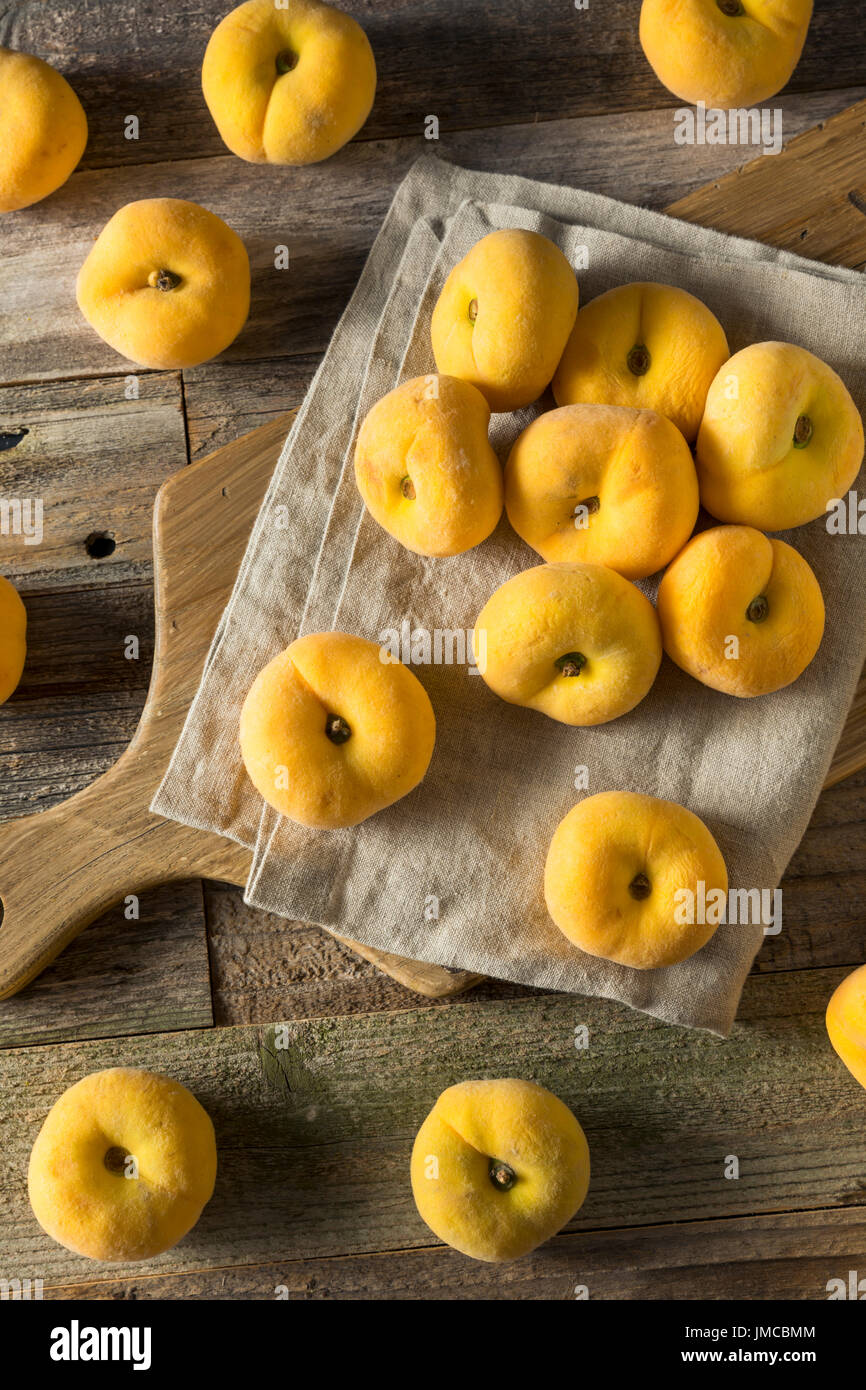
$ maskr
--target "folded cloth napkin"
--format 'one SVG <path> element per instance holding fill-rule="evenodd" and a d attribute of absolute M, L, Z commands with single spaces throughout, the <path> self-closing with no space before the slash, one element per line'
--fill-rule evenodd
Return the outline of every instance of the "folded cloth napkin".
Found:
<path fill-rule="evenodd" d="M 866 403 L 866 288 L 862 276 L 577 190 L 456 168 L 429 157 L 418 162 L 402 183 L 283 449 L 176 750 L 151 808 L 166 817 L 226 835 L 255 850 L 245 901 L 288 918 L 315 922 L 385 951 L 542 987 L 618 999 L 667 1021 L 728 1033 L 743 983 L 764 935 L 762 924 L 723 924 L 700 952 L 678 965 L 644 973 L 587 956 L 567 941 L 546 913 L 541 884 L 547 847 L 558 821 L 583 794 L 625 788 L 682 802 L 706 821 L 721 846 L 733 888 L 773 890 L 808 824 L 866 656 L 866 593 L 863 544 L 856 535 L 830 535 L 822 518 L 785 536 L 813 566 L 825 596 L 828 623 L 819 655 L 794 686 L 758 700 L 738 700 L 707 689 L 664 660 L 652 692 L 631 714 L 604 726 L 576 730 L 496 699 L 472 666 L 468 635 L 493 589 L 538 559 L 503 520 L 489 541 L 462 556 L 430 560 L 405 551 L 365 512 L 354 481 L 352 455 L 358 425 L 375 401 L 403 379 L 435 371 L 429 336 L 430 313 L 449 270 L 481 236 L 498 227 L 528 227 L 552 238 L 579 269 L 581 304 L 618 283 L 648 279 L 681 286 L 706 302 L 726 328 L 732 353 L 751 342 L 779 338 L 808 347 L 840 372 L 861 411 Z M 265 806 L 245 775 L 236 738 L 240 709 L 253 674 L 298 635 L 332 628 L 415 646 L 415 670 L 431 697 L 437 717 L 437 744 L 427 778 L 411 795 L 353 829 L 325 832 L 299 827 Z M 491 438 L 501 457 L 538 410 L 493 416 Z M 653 598 L 657 583 L 640 585 Z"/>

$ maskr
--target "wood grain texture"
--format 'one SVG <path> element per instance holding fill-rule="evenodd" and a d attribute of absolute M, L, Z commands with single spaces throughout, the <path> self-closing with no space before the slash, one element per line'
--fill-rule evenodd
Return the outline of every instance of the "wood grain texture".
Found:
<path fill-rule="evenodd" d="M 201 882 L 167 884 L 142 895 L 138 904 L 138 919 L 125 914 L 136 909 L 134 904 L 119 903 L 95 922 L 33 982 L 12 999 L 0 1000 L 0 1048 L 208 1027 L 214 1023 Z"/>
<path fill-rule="evenodd" d="M 174 1274 L 150 1274 L 71 1285 L 47 1285 L 45 1299 L 111 1299 L 137 1301 L 157 1299 L 318 1301 L 467 1300 L 574 1301 L 578 1285 L 586 1289 L 591 1300 L 818 1300 L 826 1298 L 828 1279 L 847 1279 L 849 1268 L 862 1270 L 866 1262 L 866 1207 L 661 1225 L 643 1228 L 561 1234 L 539 1251 L 507 1266 L 476 1263 L 445 1247 L 272 1263 Z"/>
<path fill-rule="evenodd" d="M 648 114 L 555 121 L 539 129 L 535 124 L 453 134 L 433 145 L 420 137 L 350 145 L 324 164 L 293 170 L 246 165 L 229 155 L 76 173 L 49 201 L 4 217 L 0 286 L 0 382 L 126 374 L 131 368 L 83 322 L 74 298 L 75 275 L 102 226 L 122 203 L 150 196 L 182 197 L 202 203 L 224 218 L 245 239 L 252 266 L 251 320 L 218 363 L 230 365 L 322 353 L 347 302 L 397 185 L 415 159 L 431 150 L 470 167 L 516 173 L 586 188 L 661 208 L 710 179 L 717 179 L 753 156 L 753 148 L 674 145 L 671 109 Z M 859 89 L 799 97 L 786 116 L 789 135 L 837 112 L 863 91 Z M 289 246 L 289 269 L 274 269 L 275 246 Z"/>
<path fill-rule="evenodd" d="M 216 1191 L 198 1226 L 180 1246 L 147 1265 L 152 1274 L 421 1249 L 432 1239 L 414 1209 L 408 1179 L 408 1158 L 416 1129 L 443 1087 L 479 1075 L 516 1075 L 541 1081 L 572 1107 L 587 1130 L 594 1176 L 587 1202 L 568 1229 L 588 1232 L 741 1216 L 863 1207 L 866 1202 L 866 1135 L 863 1092 L 831 1050 L 822 1022 L 827 999 L 843 971 L 813 970 L 754 977 L 747 982 L 740 1017 L 729 1040 L 667 1026 L 601 999 L 555 996 L 288 1024 L 284 1036 L 271 1029 L 223 1028 L 125 1040 L 122 1062 L 171 1074 L 191 1088 L 214 1119 L 220 1160 Z M 92 1042 L 0 1052 L 0 1266 L 6 1275 L 63 1283 L 142 1275 L 133 1265 L 101 1269 L 55 1245 L 39 1231 L 26 1202 L 26 1156 L 46 1112 L 61 1091 L 80 1076 L 119 1060 L 116 1042 Z M 564 1275 L 561 1250 L 553 1246 L 536 1253 L 538 1278 L 556 1266 Z M 575 1050 L 577 1024 L 589 1028 L 589 1049 Z M 728 1155 L 739 1158 L 739 1179 L 724 1178 Z"/>
<path fill-rule="evenodd" d="M 0 821 L 42 810 L 80 791 L 115 762 L 129 744 L 144 704 L 152 664 L 154 616 L 151 585 L 105 584 L 92 589 L 27 594 L 28 652 L 21 684 L 2 710 L 2 743 L 0 747 Z M 129 636 L 138 639 L 138 660 L 126 660 Z"/>
<path fill-rule="evenodd" d="M 288 427 L 310 384 L 321 359 L 322 353 L 313 353 L 272 360 L 231 363 L 218 360 L 184 372 L 184 395 L 190 457 L 194 462 L 251 431 L 283 415 Z"/>
<path fill-rule="evenodd" d="M 151 586 L 110 583 L 99 589 L 28 594 L 29 645 L 24 680 L 3 712 L 0 752 L 0 821 L 49 807 L 88 786 L 122 754 L 135 730 L 147 689 L 153 647 L 153 599 Z M 163 886 L 141 897 L 139 920 L 127 920 L 117 906 L 96 922 L 37 980 L 14 999 L 0 1002 L 0 1046 L 205 1026 L 212 1022 L 208 953 L 201 884 L 192 882 Z M 129 662 L 123 653 L 130 633 L 139 638 L 139 659 Z M 51 868 L 42 864 L 36 868 L 37 882 L 47 883 Z"/>
<path fill-rule="evenodd" d="M 866 103 L 862 101 L 793 139 L 776 162 L 775 158 L 756 160 L 737 172 L 690 195 L 668 209 L 673 215 L 735 234 L 747 217 L 753 237 L 811 258 L 861 269 L 866 263 Z"/>
<path fill-rule="evenodd" d="M 594 0 L 582 11 L 569 0 L 423 0 L 342 0 L 342 6 L 364 25 L 377 58 L 378 87 L 373 111 L 358 139 L 361 143 L 421 133 L 426 115 L 436 114 L 444 132 L 670 106 L 673 99 L 656 79 L 641 50 L 638 37 L 639 0 Z M 0 6 L 0 44 L 34 52 L 58 66 L 71 79 L 86 109 L 91 131 L 83 166 L 91 168 L 213 156 L 225 150 L 203 100 L 200 83 L 201 60 L 212 28 L 233 5 L 229 0 L 166 7 L 150 0 L 123 7 L 108 0 L 56 0 L 49 6 L 37 0 L 8 0 Z M 866 39 L 844 5 L 818 5 L 800 64 L 783 95 L 773 103 L 789 105 L 794 94 L 855 85 L 866 71 Z M 130 113 L 140 119 L 139 139 L 125 139 L 123 122 Z"/>
<path fill-rule="evenodd" d="M 21 535 L 0 533 L 0 572 L 12 579 L 23 593 L 91 584 L 148 580 L 152 575 L 152 518 L 154 498 L 160 485 L 188 461 L 179 373 L 134 373 L 79 382 L 36 383 L 0 388 L 0 433 L 26 431 L 15 446 L 0 453 L 0 496 L 42 501 L 43 537 L 40 544 L 25 544 Z M 116 548 L 109 557 L 94 560 L 86 546 L 92 535 L 107 536 Z"/>

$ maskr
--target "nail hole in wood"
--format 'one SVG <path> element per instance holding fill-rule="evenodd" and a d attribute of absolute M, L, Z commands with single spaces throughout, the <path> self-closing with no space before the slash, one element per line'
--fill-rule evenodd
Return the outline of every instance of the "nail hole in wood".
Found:
<path fill-rule="evenodd" d="M 29 428 L 24 427 L 8 431 L 0 432 L 0 452 L 7 451 L 16 447 L 29 432 Z"/>
<path fill-rule="evenodd" d="M 85 540 L 85 548 L 89 556 L 94 559 L 103 559 L 112 555 L 116 548 L 116 542 L 112 536 L 104 532 L 91 532 Z"/>

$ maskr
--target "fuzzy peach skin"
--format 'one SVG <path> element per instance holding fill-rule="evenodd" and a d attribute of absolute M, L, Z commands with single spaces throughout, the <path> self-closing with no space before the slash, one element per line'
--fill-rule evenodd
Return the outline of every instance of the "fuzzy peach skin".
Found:
<path fill-rule="evenodd" d="M 575 273 L 561 250 L 546 237 L 531 231 L 508 229 L 493 232 L 482 238 L 451 271 L 434 308 L 431 321 L 432 348 L 439 372 L 470 381 L 483 393 L 495 413 L 515 410 L 534 402 L 550 383 L 577 315 L 579 293 Z"/>
<path fill-rule="evenodd" d="M 710 310 L 694 296 L 677 287 L 649 282 L 636 282 L 614 288 L 596 297 L 580 311 L 552 383 L 558 406 L 586 402 L 654 410 L 670 419 L 690 443 L 697 435 L 709 387 L 729 352 L 725 331 Z"/>
<path fill-rule="evenodd" d="M 248 775 L 264 799 L 279 812 L 304 825 L 329 829 L 353 826 L 405 796 L 424 779 L 435 743 L 435 717 L 428 695 L 412 671 L 394 660 L 385 660 L 378 644 L 347 633 L 330 632 L 300 637 L 258 674 L 243 704 L 240 723 L 240 748 Z"/>
<path fill-rule="evenodd" d="M 611 569 L 588 563 L 543 564 L 520 573 L 504 583 L 487 602 L 474 625 L 473 646 L 477 667 L 489 687 L 503 700 L 535 710 L 563 723 L 582 726 L 602 724 L 629 712 L 646 696 L 657 674 L 662 654 L 659 626 L 653 606 L 635 586 Z"/>
<path fill-rule="evenodd" d="M 87 322 L 114 350 L 138 365 L 159 369 L 193 367 L 218 355 L 234 340 L 247 319 L 250 301 L 250 269 L 246 248 L 235 232 L 215 214 L 192 202 L 167 198 L 136 201 L 121 208 L 102 229 L 77 278 L 77 303 Z"/>
<path fill-rule="evenodd" d="M 175 1080 L 140 1069 L 114 1068 L 87 1075 L 62 1094 L 49 1112 L 31 1151 L 28 1179 L 30 1203 L 41 1228 L 57 1242 L 76 1253 L 102 1262 L 149 1260 L 176 1244 L 197 1222 L 214 1189 L 217 1161 L 214 1131 L 209 1116 L 188 1089 Z"/>
<path fill-rule="evenodd" d="M 693 105 L 701 101 L 712 108 L 751 107 L 776 94 L 787 84 L 800 58 L 812 14 L 812 0 L 643 0 L 640 16 L 639 35 L 644 54 L 662 84 L 677 97 Z"/>
<path fill-rule="evenodd" d="M 826 1013 L 826 1027 L 831 1044 L 854 1078 L 866 1089 L 866 965 L 862 965 L 847 976 L 839 985 L 830 999 Z"/>
<path fill-rule="evenodd" d="M 745 526 L 719 526 L 695 536 L 666 571 L 658 589 L 657 606 L 665 652 L 679 667 L 705 685 L 729 695 L 750 698 L 774 692 L 797 679 L 816 655 L 824 632 L 825 610 L 820 585 L 807 561 L 788 544 Z"/>
<path fill-rule="evenodd" d="M 505 505 L 512 527 L 545 561 L 582 561 L 605 564 L 630 579 L 645 577 L 664 567 L 684 545 L 694 529 L 699 507 L 697 479 L 691 452 L 682 435 L 668 419 L 652 411 L 594 404 L 564 406 L 540 415 L 516 440 L 505 468 Z"/>
<path fill-rule="evenodd" d="M 274 0 L 248 0 L 226 15 L 210 37 L 202 65 L 203 96 L 224 142 L 234 154 L 250 162 L 301 166 L 327 159 L 356 135 L 370 114 L 376 89 L 376 62 L 365 32 L 350 15 L 315 0 L 285 0 L 279 7 Z"/>
<path fill-rule="evenodd" d="M 58 71 L 37 57 L 0 47 L 0 213 L 25 208 L 47 197 L 64 184 L 80 161 L 87 143 L 88 129 L 85 113 L 74 90 Z"/>
<path fill-rule="evenodd" d="M 411 1159 L 411 1188 L 420 1216 L 439 1239 L 472 1259 L 489 1262 L 512 1261 L 528 1253 L 558 1232 L 584 1203 L 590 1180 L 589 1148 L 582 1127 L 562 1101 L 536 1083 L 511 1079 L 463 1081 L 443 1091 L 417 1133 Z"/>
<path fill-rule="evenodd" d="M 490 409 L 482 394 L 469 383 L 453 377 L 432 375 L 408 380 L 374 404 L 361 426 L 354 456 L 355 476 L 360 493 L 373 518 L 407 549 L 424 556 L 451 556 L 465 551 L 485 540 L 497 526 L 503 507 L 503 471 L 487 437 Z"/>
<path fill-rule="evenodd" d="M 750 345 L 729 359 L 710 386 L 697 443 L 696 459 L 702 503 L 717 520 L 746 524 L 774 532 L 800 526 L 822 515 L 833 500 L 844 496 L 859 473 L 864 454 L 864 428 L 859 412 L 841 378 L 820 358 L 800 347 L 776 341 Z"/>
<path fill-rule="evenodd" d="M 684 889 L 699 894 L 698 884 L 703 881 L 707 893 L 718 889 L 727 895 L 728 881 L 724 858 L 710 830 L 694 813 L 676 803 L 625 791 L 606 791 L 587 798 L 571 809 L 556 828 L 547 856 L 544 881 L 545 898 L 551 918 L 568 939 L 586 953 L 636 969 L 654 969 L 678 963 L 702 948 L 714 933 L 717 924 L 679 922 L 676 917 L 686 915 L 676 894 Z"/>
<path fill-rule="evenodd" d="M 0 706 L 9 699 L 19 684 L 25 663 L 26 647 L 27 613 L 23 602 L 12 582 L 0 575 Z"/>

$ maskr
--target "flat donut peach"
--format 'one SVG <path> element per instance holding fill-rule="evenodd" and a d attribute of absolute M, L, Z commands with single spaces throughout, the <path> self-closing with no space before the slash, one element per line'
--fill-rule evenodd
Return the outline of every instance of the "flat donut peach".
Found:
<path fill-rule="evenodd" d="M 301 637 L 271 661 L 256 677 L 242 707 L 239 742 L 247 773 L 262 797 L 280 813 L 306 826 L 331 829 L 353 826 L 405 796 L 419 784 L 427 772 L 435 741 L 435 718 L 429 697 L 417 677 L 376 644 L 348 633 L 328 632 Z"/>
<path fill-rule="evenodd" d="M 173 1079 L 137 1068 L 112 1068 L 86 1076 L 66 1090 L 53 1105 L 34 1143 L 29 1163 L 28 1188 L 33 1212 L 45 1232 L 64 1247 L 94 1260 L 120 1262 L 151 1259 L 177 1243 L 195 1225 L 212 1194 L 216 1178 L 217 1158 L 213 1126 L 205 1110 L 186 1087 Z"/>

